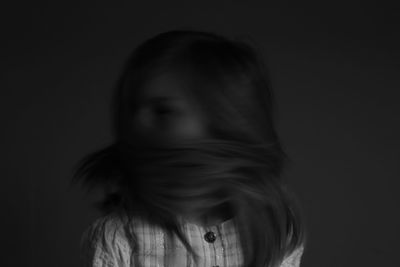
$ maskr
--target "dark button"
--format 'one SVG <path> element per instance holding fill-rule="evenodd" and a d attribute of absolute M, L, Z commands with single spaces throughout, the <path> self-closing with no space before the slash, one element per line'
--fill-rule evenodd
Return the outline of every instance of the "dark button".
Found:
<path fill-rule="evenodd" d="M 211 231 L 207 232 L 204 236 L 205 240 L 210 243 L 212 243 L 216 240 L 216 236 L 214 232 Z"/>

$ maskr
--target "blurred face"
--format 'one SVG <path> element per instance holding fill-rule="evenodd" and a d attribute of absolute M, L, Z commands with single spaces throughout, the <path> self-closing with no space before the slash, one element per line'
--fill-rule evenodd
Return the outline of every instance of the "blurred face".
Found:
<path fill-rule="evenodd" d="M 141 95 L 139 101 L 140 105 L 134 116 L 133 130 L 139 137 L 138 142 L 145 141 L 152 143 L 159 142 L 164 145 L 179 143 L 202 138 L 207 136 L 204 116 L 202 115 L 198 106 L 189 96 L 189 88 L 184 84 L 183 79 L 179 79 L 179 76 L 171 73 L 162 73 L 146 83 L 146 84 L 141 90 Z"/>

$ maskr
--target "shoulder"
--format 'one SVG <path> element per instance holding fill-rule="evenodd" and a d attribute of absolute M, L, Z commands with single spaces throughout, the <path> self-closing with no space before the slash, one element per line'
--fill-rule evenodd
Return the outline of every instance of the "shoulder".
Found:
<path fill-rule="evenodd" d="M 102 265 L 95 265 L 100 262 L 103 264 L 118 261 L 124 261 L 129 258 L 129 256 L 132 250 L 132 243 L 128 236 L 126 218 L 123 217 L 115 213 L 112 213 L 98 218 L 91 223 L 84 231 L 81 237 L 80 243 L 81 255 L 85 263 L 85 266 L 104 266 Z"/>
<path fill-rule="evenodd" d="M 304 250 L 304 244 L 302 244 L 296 248 L 291 252 L 287 254 L 280 267 L 296 267 L 300 266 L 301 258 L 303 254 Z"/>
<path fill-rule="evenodd" d="M 94 242 L 100 240 L 98 239 L 103 239 L 108 242 L 112 242 L 116 237 L 120 237 L 123 232 L 124 226 L 124 221 L 120 217 L 113 213 L 100 217 L 96 219 L 87 227 L 83 233 L 81 240 L 82 242 L 87 241 Z"/>

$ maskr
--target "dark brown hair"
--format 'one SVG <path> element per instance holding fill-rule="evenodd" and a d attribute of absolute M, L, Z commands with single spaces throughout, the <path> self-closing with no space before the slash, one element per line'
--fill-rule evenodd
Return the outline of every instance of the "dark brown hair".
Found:
<path fill-rule="evenodd" d="M 305 242 L 304 228 L 296 202 L 281 179 L 281 174 L 288 158 L 281 145 L 275 130 L 274 103 L 264 64 L 253 48 L 244 41 L 232 40 L 214 33 L 186 30 L 176 30 L 160 34 L 148 40 L 135 49 L 127 61 L 116 88 L 113 106 L 115 140 L 112 144 L 83 158 L 76 172 L 75 179 L 84 182 L 88 187 L 113 185 L 117 190 L 106 196 L 98 208 L 106 213 L 116 210 L 124 211 L 131 220 L 140 215 L 164 228 L 168 233 L 177 235 L 195 258 L 196 254 L 187 241 L 177 219 L 178 213 L 189 208 L 201 216 L 210 210 L 224 205 L 233 211 L 235 224 L 239 232 L 246 266 L 277 266 L 287 254 Z M 165 147 L 155 146 L 141 146 L 137 144 L 129 123 L 138 106 L 142 87 L 148 80 L 165 70 L 176 72 L 191 84 L 187 91 L 200 105 L 208 120 L 207 125 L 211 137 L 189 143 Z"/>

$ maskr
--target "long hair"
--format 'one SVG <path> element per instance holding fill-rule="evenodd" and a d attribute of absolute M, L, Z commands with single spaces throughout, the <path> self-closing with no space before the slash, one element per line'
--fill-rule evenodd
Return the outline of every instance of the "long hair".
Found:
<path fill-rule="evenodd" d="M 243 41 L 229 39 L 216 34 L 190 30 L 176 30 L 159 34 L 137 47 L 127 61 L 116 87 L 113 104 L 114 141 L 111 145 L 88 155 L 80 161 L 74 177 L 75 181 L 81 181 L 89 188 L 112 185 L 117 190 L 109 193 L 97 206 L 105 213 L 117 210 L 126 212 L 131 220 L 136 216 L 144 216 L 164 229 L 170 234 L 176 234 L 196 259 L 197 254 L 191 247 L 180 226 L 178 216 L 189 211 L 201 216 L 214 209 L 222 207 L 229 208 L 234 214 L 234 221 L 238 231 L 244 255 L 244 266 L 270 267 L 279 265 L 283 258 L 305 242 L 304 228 L 296 201 L 281 178 L 284 167 L 289 160 L 280 143 L 274 124 L 274 102 L 264 64 L 251 46 Z M 188 84 L 186 92 L 200 105 L 207 119 L 207 128 L 211 134 L 209 138 L 179 144 L 164 146 L 150 141 L 142 144 L 135 142 L 135 135 L 129 123 L 139 106 L 143 86 L 151 79 L 164 71 L 174 71 Z"/>

